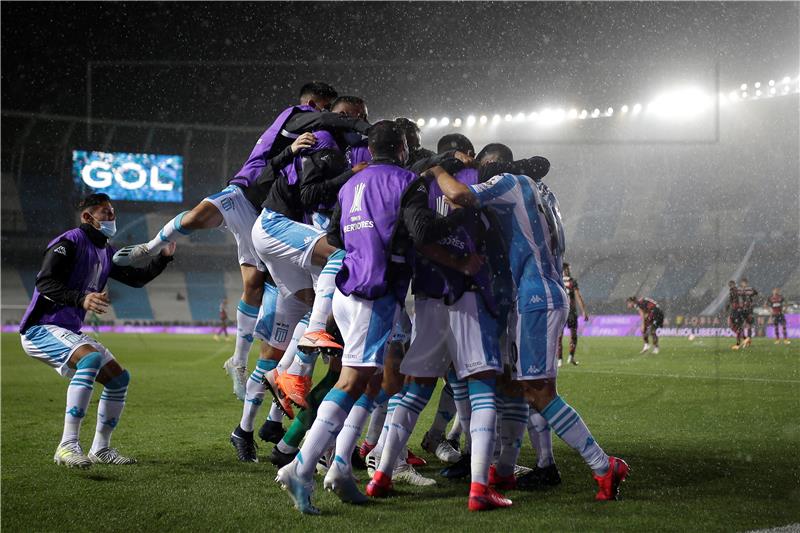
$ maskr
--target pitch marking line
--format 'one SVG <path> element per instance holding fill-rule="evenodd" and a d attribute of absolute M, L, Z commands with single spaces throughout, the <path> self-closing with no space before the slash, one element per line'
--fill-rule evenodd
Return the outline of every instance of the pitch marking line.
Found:
<path fill-rule="evenodd" d="M 579 370 L 578 373 L 599 374 L 606 374 L 624 376 L 651 377 L 660 378 L 693 379 L 731 381 L 758 382 L 773 383 L 800 384 L 800 380 L 780 379 L 758 378 L 714 376 L 699 376 L 672 374 L 640 373 L 594 370 Z"/>

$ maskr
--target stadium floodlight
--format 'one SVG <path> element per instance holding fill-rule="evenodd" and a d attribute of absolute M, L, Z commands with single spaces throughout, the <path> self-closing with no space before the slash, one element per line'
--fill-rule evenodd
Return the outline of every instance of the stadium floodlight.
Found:
<path fill-rule="evenodd" d="M 642 105 L 638 103 L 635 103 L 632 109 L 632 113 L 635 115 L 640 113 L 642 109 Z"/>
<path fill-rule="evenodd" d="M 740 89 L 742 91 L 746 91 L 747 89 L 747 85 L 748 84 L 745 83 L 741 84 Z"/>
<path fill-rule="evenodd" d="M 441 126 L 445 126 L 449 125 L 450 121 L 448 117 L 444 117 L 440 120 L 439 125 Z"/>
<path fill-rule="evenodd" d="M 733 102 L 737 101 L 739 99 L 739 95 L 737 91 L 731 91 L 728 96 L 728 99 Z"/>
<path fill-rule="evenodd" d="M 499 114 L 495 114 L 492 119 L 492 124 L 495 125 L 499 124 L 500 123 L 502 119 Z"/>
<path fill-rule="evenodd" d="M 691 118 L 701 113 L 706 110 L 709 104 L 709 97 L 699 89 L 695 88 L 685 88 L 659 94 L 648 106 L 648 110 L 665 119 L 684 119 Z"/>
<path fill-rule="evenodd" d="M 416 122 L 417 126 L 421 128 L 422 127 L 424 127 L 426 122 L 424 118 L 418 118 Z"/>
<path fill-rule="evenodd" d="M 505 117 L 505 121 L 509 122 L 513 120 L 513 116 L 510 114 L 506 114 Z"/>
<path fill-rule="evenodd" d="M 525 120 L 526 117 L 525 113 L 521 112 L 516 115 L 515 119 L 517 122 L 521 122 Z"/>
<path fill-rule="evenodd" d="M 777 91 L 775 87 L 773 86 L 774 87 L 770 87 L 769 92 L 770 95 L 775 95 Z"/>
<path fill-rule="evenodd" d="M 529 114 L 528 119 L 531 121 L 535 121 L 539 118 L 539 114 L 536 112 L 534 111 Z"/>
<path fill-rule="evenodd" d="M 438 122 L 439 121 L 435 118 L 431 118 L 428 122 L 429 126 L 433 127 L 437 126 Z"/>
<path fill-rule="evenodd" d="M 755 88 L 758 89 L 761 87 L 761 83 L 760 82 L 756 82 L 754 85 Z"/>
<path fill-rule="evenodd" d="M 769 80 L 768 84 L 770 87 L 774 87 L 775 83 L 775 80 Z"/>
<path fill-rule="evenodd" d="M 756 90 L 755 96 L 758 97 L 760 97 L 762 95 L 762 91 L 759 89 L 760 90 Z"/>
<path fill-rule="evenodd" d="M 748 93 L 745 91 L 746 92 L 742 92 L 741 96 L 744 100 L 745 99 L 748 97 Z"/>
<path fill-rule="evenodd" d="M 614 107 L 608 107 L 606 113 L 607 116 L 612 116 L 614 111 L 613 108 Z"/>
<path fill-rule="evenodd" d="M 597 108 L 595 108 L 591 115 L 593 117 L 591 118 L 596 118 L 600 116 L 600 110 Z"/>
<path fill-rule="evenodd" d="M 788 94 L 790 90 L 790 89 L 789 85 L 785 85 L 783 89 L 783 94 Z"/>
<path fill-rule="evenodd" d="M 467 117 L 466 124 L 469 127 L 475 126 L 474 125 L 476 122 L 476 118 L 474 115 L 470 115 Z"/>
<path fill-rule="evenodd" d="M 583 109 L 580 114 L 579 117 L 581 120 L 586 119 L 588 115 L 588 111 L 585 109 Z"/>
<path fill-rule="evenodd" d="M 485 125 L 488 121 L 488 117 L 485 115 L 481 115 L 479 122 L 481 125 Z"/>
<path fill-rule="evenodd" d="M 458 118 L 455 118 L 453 122 L 453 126 L 457 128 L 461 126 L 462 124 L 462 119 Z"/>
<path fill-rule="evenodd" d="M 623 114 L 627 113 L 629 109 L 630 108 L 626 105 L 623 105 L 622 107 L 621 105 L 620 112 Z"/>
<path fill-rule="evenodd" d="M 554 125 L 559 123 L 563 121 L 566 115 L 565 110 L 560 108 L 554 110 L 549 108 L 545 108 L 540 115 L 540 123 L 544 125 Z"/>
<path fill-rule="evenodd" d="M 578 116 L 578 110 L 574 108 L 573 108 L 568 112 L 567 117 L 570 119 L 576 119 Z"/>
<path fill-rule="evenodd" d="M 782 79 L 782 83 L 784 84 L 788 84 L 792 81 L 791 80 L 790 76 L 784 76 Z"/>

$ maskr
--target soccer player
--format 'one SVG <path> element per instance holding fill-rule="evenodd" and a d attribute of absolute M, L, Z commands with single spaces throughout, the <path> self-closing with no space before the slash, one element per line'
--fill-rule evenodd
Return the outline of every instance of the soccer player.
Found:
<path fill-rule="evenodd" d="M 104 194 L 90 194 L 79 204 L 81 225 L 64 233 L 48 243 L 41 269 L 37 275 L 35 292 L 19 327 L 23 349 L 30 356 L 50 366 L 62 376 L 70 379 L 66 400 L 66 411 L 62 436 L 54 457 L 54 462 L 71 467 L 88 468 L 94 463 L 121 465 L 136 463 L 135 459 L 120 454 L 111 444 L 112 433 L 118 424 L 125 404 L 130 375 L 104 346 L 81 331 L 87 311 L 100 314 L 107 312 L 110 302 L 105 287 L 109 277 L 132 287 L 141 287 L 160 274 L 172 259 L 175 243 L 161 249 L 161 253 L 143 268 L 123 267 L 112 264 L 114 250 L 107 242 L 116 233 L 115 212 L 108 196 Z M 96 431 L 88 456 L 84 454 L 79 441 L 80 427 L 89 405 L 96 381 L 105 387 L 99 401 Z"/>
<path fill-rule="evenodd" d="M 237 335 L 234 353 L 224 366 L 233 381 L 234 392 L 240 399 L 244 398 L 247 379 L 247 357 L 253 341 L 253 334 L 266 278 L 266 267 L 258 258 L 251 241 L 251 231 L 265 196 L 278 174 L 302 149 L 311 147 L 316 141 L 312 131 L 333 125 L 352 122 L 334 113 L 325 112 L 338 94 L 328 83 L 312 82 L 304 85 L 299 92 L 299 104 L 283 110 L 268 129 L 260 136 L 246 162 L 223 190 L 206 198 L 192 209 L 179 214 L 169 221 L 150 242 L 123 247 L 114 257 L 114 262 L 122 266 L 129 265 L 143 258 L 155 255 L 170 243 L 186 237 L 195 231 L 216 228 L 223 224 L 235 237 L 243 285 L 243 293 L 236 312 Z"/>
<path fill-rule="evenodd" d="M 501 220 L 517 296 L 514 314 L 509 332 L 513 335 L 514 377 L 521 382 L 529 406 L 539 412 L 557 435 L 580 454 L 592 471 L 598 486 L 597 500 L 617 499 L 620 484 L 628 475 L 628 466 L 623 460 L 608 455 L 602 450 L 577 412 L 558 395 L 556 389 L 556 344 L 568 312 L 567 296 L 563 286 L 561 266 L 564 242 L 558 242 L 563 231 L 549 226 L 553 221 L 560 226 L 560 216 L 549 202 L 544 201 L 534 180 L 525 175 L 502 174 L 477 185 L 468 186 L 460 183 L 441 169 L 437 169 L 437 182 L 446 196 L 454 203 L 465 206 L 492 206 Z M 545 158 L 532 158 L 525 173 L 536 176 Z"/>
<path fill-rule="evenodd" d="M 744 335 L 743 347 L 749 347 L 751 344 L 751 338 L 755 331 L 753 327 L 754 316 L 753 318 L 754 299 L 760 293 L 754 288 L 749 286 L 748 279 L 744 276 L 740 281 L 739 289 L 738 289 L 740 301 Z"/>
<path fill-rule="evenodd" d="M 225 340 L 228 340 L 227 324 L 228 324 L 227 302 L 227 298 L 223 298 L 220 303 L 219 308 L 220 328 L 214 336 L 214 340 L 219 340 L 219 335 L 223 333 Z"/>
<path fill-rule="evenodd" d="M 404 117 L 399 117 L 394 120 L 401 128 L 405 135 L 409 151 L 409 156 L 405 167 L 410 168 L 421 160 L 436 155 L 431 151 L 426 149 L 421 146 L 421 132 L 416 123 L 409 119 Z"/>
<path fill-rule="evenodd" d="M 736 282 L 737 281 L 731 280 L 728 282 L 729 294 L 728 302 L 726 305 L 726 310 L 728 313 L 728 322 L 729 326 L 736 336 L 736 342 L 730 349 L 739 350 L 741 346 L 742 334 L 742 323 L 741 302 L 739 293 Z"/>
<path fill-rule="evenodd" d="M 640 353 L 645 353 L 650 350 L 649 339 L 652 335 L 652 354 L 658 354 L 659 352 L 657 329 L 663 326 L 664 317 L 663 312 L 656 301 L 648 297 L 640 298 L 633 296 L 627 299 L 627 308 L 636 308 L 642 321 L 642 333 L 644 344 Z"/>
<path fill-rule="evenodd" d="M 575 358 L 575 353 L 578 341 L 578 320 L 577 307 L 579 306 L 585 321 L 588 321 L 589 317 L 576 279 L 572 277 L 569 263 L 563 263 L 563 282 L 569 298 L 569 313 L 567 317 L 566 327 L 570 329 L 570 334 L 569 355 L 568 362 L 574 365 L 579 364 Z M 562 342 L 563 332 L 558 341 L 558 366 L 560 367 L 562 363 L 562 355 L 563 349 Z"/>
<path fill-rule="evenodd" d="M 788 345 L 790 342 L 787 335 L 787 323 L 784 312 L 785 308 L 785 300 L 780 292 L 780 288 L 775 287 L 767 301 L 771 314 L 776 337 L 775 344 L 780 344 L 780 329 L 782 326 L 784 340 L 784 344 Z"/>
<path fill-rule="evenodd" d="M 320 405 L 314 422 L 300 451 L 292 462 L 279 470 L 276 479 L 287 490 L 297 509 L 306 514 L 320 514 L 310 500 L 315 485 L 313 479 L 316 463 L 342 428 L 346 418 L 377 370 L 383 365 L 384 351 L 409 285 L 410 270 L 406 260 L 412 242 L 418 247 L 433 243 L 448 233 L 452 227 L 448 219 L 434 220 L 432 211 L 427 208 L 427 187 L 415 174 L 402 168 L 407 159 L 407 148 L 403 133 L 392 121 L 380 121 L 369 129 L 369 148 L 374 160 L 341 188 L 328 235 L 332 245 L 347 252 L 342 267 L 336 278 L 336 289 L 333 299 L 333 314 L 342 334 L 345 348 L 339 380 Z M 351 477 L 329 480 L 326 475 L 326 483 L 343 501 L 360 502 L 363 498 Z M 472 256 L 465 269 L 470 272 L 479 262 Z"/>

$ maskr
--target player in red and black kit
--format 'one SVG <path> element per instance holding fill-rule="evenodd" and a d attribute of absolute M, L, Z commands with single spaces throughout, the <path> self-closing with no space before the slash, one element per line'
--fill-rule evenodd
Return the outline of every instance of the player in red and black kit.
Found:
<path fill-rule="evenodd" d="M 659 352 L 657 329 L 663 327 L 664 317 L 663 312 L 656 301 L 650 298 L 639 298 L 632 296 L 627 299 L 627 308 L 636 308 L 639 313 L 642 320 L 642 333 L 644 344 L 640 353 L 646 353 L 650 348 L 649 341 L 649 337 L 652 336 L 653 343 L 652 344 L 653 348 L 652 353 L 658 354 Z"/>
<path fill-rule="evenodd" d="M 741 305 L 739 291 L 735 281 L 731 279 L 728 284 L 729 290 L 729 300 L 725 310 L 728 312 L 728 323 L 730 328 L 736 335 L 736 343 L 731 347 L 734 351 L 740 348 L 742 336 L 742 322 L 743 318 L 741 310 Z"/>
<path fill-rule="evenodd" d="M 780 329 L 782 326 L 784 340 L 784 344 L 788 345 L 790 342 L 787 336 L 787 322 L 784 314 L 785 304 L 785 299 L 780 293 L 780 289 L 776 287 L 773 288 L 771 296 L 767 299 L 767 303 L 771 311 L 771 314 L 776 337 L 775 344 L 780 344 Z"/>
<path fill-rule="evenodd" d="M 577 307 L 579 306 L 585 321 L 589 319 L 582 296 L 579 289 L 577 280 L 571 276 L 570 267 L 569 263 L 564 262 L 563 265 L 563 280 L 565 288 L 569 296 L 569 312 L 566 323 L 566 327 L 570 329 L 570 336 L 569 355 L 568 362 L 574 365 L 579 364 L 575 358 L 575 353 L 578 341 L 578 318 Z M 562 353 L 563 349 L 562 344 L 563 332 L 559 337 L 557 346 L 558 366 L 562 366 Z"/>
<path fill-rule="evenodd" d="M 225 297 L 221 302 L 219 308 L 220 328 L 214 336 L 214 340 L 219 340 L 219 335 L 224 334 L 225 341 L 229 339 L 228 335 L 227 328 L 229 317 L 228 319 L 227 306 L 227 300 Z"/>
<path fill-rule="evenodd" d="M 753 308 L 754 298 L 759 294 L 757 290 L 749 286 L 747 278 L 742 278 L 740 281 L 739 294 L 741 306 L 744 334 L 744 339 L 743 346 L 748 347 L 751 343 L 751 336 L 753 332 Z"/>

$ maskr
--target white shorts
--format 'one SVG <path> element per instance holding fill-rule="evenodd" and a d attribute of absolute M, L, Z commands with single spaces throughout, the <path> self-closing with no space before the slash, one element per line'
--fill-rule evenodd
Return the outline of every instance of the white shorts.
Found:
<path fill-rule="evenodd" d="M 311 226 L 294 221 L 278 213 L 264 209 L 252 227 L 251 237 L 257 255 L 267 267 L 272 277 L 282 294 L 288 296 L 304 289 L 313 288 L 315 280 L 322 269 L 311 264 L 311 258 L 314 246 L 325 233 Z"/>
<path fill-rule="evenodd" d="M 266 321 L 269 317 L 265 316 L 265 322 L 262 326 L 262 331 L 269 331 L 270 337 L 263 336 L 268 344 L 273 347 L 280 350 L 285 351 L 289 345 L 292 339 L 292 335 L 297 325 L 310 309 L 306 303 L 293 296 L 285 296 L 281 293 L 276 291 L 274 313 L 273 311 L 271 323 L 267 325 Z"/>
<path fill-rule="evenodd" d="M 559 337 L 562 333 L 568 314 L 568 309 L 544 310 L 525 313 L 512 312 L 512 319 L 509 326 L 511 332 L 515 335 L 511 350 L 511 362 L 513 366 L 513 375 L 515 380 L 533 380 L 549 378 L 555 378 L 557 374 L 557 348 Z"/>
<path fill-rule="evenodd" d="M 463 379 L 479 372 L 490 371 L 499 372 L 502 368 L 499 345 L 499 333 L 497 322 L 486 308 L 480 295 L 474 292 L 466 292 L 457 302 L 449 306 L 444 305 L 440 299 L 419 299 L 414 302 L 416 311 L 411 346 L 401 365 L 401 373 L 417 377 L 445 377 L 451 362 L 459 378 Z"/>
<path fill-rule="evenodd" d="M 278 296 L 278 289 L 274 286 L 270 284 L 264 284 L 264 292 L 253 336 L 262 341 L 267 342 L 271 339 L 275 318 Z"/>
<path fill-rule="evenodd" d="M 406 344 L 410 340 L 412 331 L 412 323 L 407 311 L 403 308 L 401 308 L 391 334 L 389 342 L 394 343 Z"/>
<path fill-rule="evenodd" d="M 84 345 L 89 345 L 96 349 L 101 355 L 100 369 L 109 361 L 114 359 L 113 354 L 92 337 L 81 333 L 75 333 L 69 330 L 53 325 L 36 325 L 29 328 L 26 333 L 21 335 L 21 341 L 24 351 L 30 356 L 50 366 L 64 377 L 71 377 L 76 370 L 68 366 L 68 362 L 73 353 L 80 347 Z"/>
<path fill-rule="evenodd" d="M 332 306 L 334 317 L 344 340 L 344 352 L 342 358 L 342 365 L 352 367 L 372 367 L 383 368 L 385 349 L 400 311 L 400 307 L 394 295 L 390 293 L 376 300 L 367 300 L 354 295 L 346 296 L 337 289 L 334 294 Z"/>
<path fill-rule="evenodd" d="M 237 245 L 238 260 L 240 265 L 249 265 L 257 267 L 259 271 L 266 272 L 266 265 L 259 260 L 254 248 L 251 235 L 253 225 L 258 215 L 257 211 L 246 197 L 242 188 L 236 185 L 229 185 L 221 191 L 205 198 L 203 201 L 209 202 L 215 206 L 223 216 L 225 227 L 234 235 Z"/>

